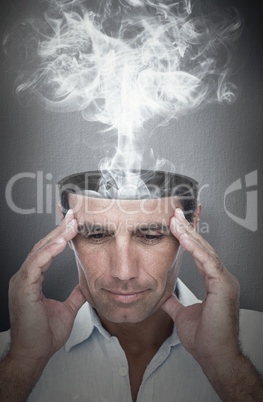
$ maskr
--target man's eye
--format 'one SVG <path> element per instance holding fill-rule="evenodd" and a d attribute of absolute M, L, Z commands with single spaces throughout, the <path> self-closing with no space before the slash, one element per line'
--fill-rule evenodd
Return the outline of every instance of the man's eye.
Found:
<path fill-rule="evenodd" d="M 145 242 L 150 243 L 158 242 L 156 241 L 161 240 L 163 240 L 161 239 L 165 236 L 163 234 L 157 235 L 147 234 L 143 234 L 143 233 L 138 236 Z"/>
<path fill-rule="evenodd" d="M 90 240 L 94 242 L 99 242 L 104 240 L 110 237 L 111 235 L 110 233 L 106 233 L 100 232 L 102 233 L 96 233 L 88 234 L 84 237 L 88 240 Z"/>

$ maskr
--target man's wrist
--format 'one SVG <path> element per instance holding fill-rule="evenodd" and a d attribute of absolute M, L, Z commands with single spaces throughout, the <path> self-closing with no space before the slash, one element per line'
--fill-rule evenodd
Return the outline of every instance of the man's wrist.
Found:
<path fill-rule="evenodd" d="M 10 352 L 6 355 L 5 360 L 10 367 L 14 367 L 26 376 L 30 377 L 33 381 L 38 379 L 42 373 L 46 365 L 49 360 L 48 358 L 33 358 L 14 353 L 12 351 L 8 351 Z"/>
<path fill-rule="evenodd" d="M 23 402 L 27 399 L 35 385 L 42 373 L 47 362 L 48 361 L 43 359 L 39 360 L 28 358 L 23 358 L 19 356 L 15 356 L 9 353 L 0 363 L 0 400 L 4 402 Z"/>
<path fill-rule="evenodd" d="M 223 358 L 207 359 L 202 361 L 201 366 L 205 374 L 220 397 L 222 401 L 231 401 L 235 400 L 247 402 L 250 401 L 263 401 L 263 381 L 256 369 L 248 358 L 240 352 L 232 356 Z"/>

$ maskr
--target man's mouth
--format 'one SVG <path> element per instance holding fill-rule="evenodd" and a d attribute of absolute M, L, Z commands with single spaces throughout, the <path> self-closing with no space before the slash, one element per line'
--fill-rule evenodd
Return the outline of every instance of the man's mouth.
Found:
<path fill-rule="evenodd" d="M 135 291 L 123 292 L 116 290 L 111 290 L 103 289 L 107 291 L 109 295 L 109 296 L 115 300 L 124 303 L 130 303 L 139 300 L 144 296 L 147 291 L 148 290 L 139 291 Z"/>

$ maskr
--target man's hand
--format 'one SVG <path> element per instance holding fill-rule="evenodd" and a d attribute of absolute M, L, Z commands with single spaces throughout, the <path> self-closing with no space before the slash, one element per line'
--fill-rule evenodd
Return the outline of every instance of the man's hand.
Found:
<path fill-rule="evenodd" d="M 19 271 L 11 278 L 9 289 L 9 302 L 11 333 L 11 347 L 5 359 L 0 362 L 0 400 L 4 402 L 23 402 L 27 399 L 49 359 L 66 341 L 70 335 L 75 317 L 85 300 L 78 285 L 64 303 L 46 299 L 42 292 L 42 285 L 44 274 L 48 269 L 54 257 L 64 250 L 68 241 L 75 237 L 77 233 L 77 223 L 72 211 L 70 210 L 60 226 L 36 244 Z"/>
<path fill-rule="evenodd" d="M 194 259 L 198 269 L 204 280 L 204 284 L 206 291 L 206 297 L 203 302 L 191 306 L 185 307 L 181 305 L 175 295 L 172 295 L 163 306 L 164 310 L 173 318 L 181 341 L 183 345 L 195 358 L 199 362 L 209 359 L 231 357 L 235 357 L 240 353 L 238 345 L 239 311 L 239 284 L 237 280 L 225 267 L 219 257 L 214 250 L 194 229 L 183 216 L 182 210 L 176 208 L 175 215 L 171 220 L 170 228 L 175 237 L 178 239 L 183 248 L 191 253 Z"/>
<path fill-rule="evenodd" d="M 75 317 L 79 309 L 85 300 L 78 285 L 77 285 L 67 300 L 63 303 L 53 300 L 46 299 L 42 292 L 42 284 L 44 277 L 44 272 L 47 271 L 54 257 L 60 253 L 65 249 L 67 242 L 74 238 L 77 233 L 77 223 L 72 211 L 70 210 L 61 225 L 36 244 L 19 271 L 10 279 L 9 296 L 10 324 L 11 324 L 11 348 L 8 356 L 13 359 L 39 361 L 47 361 L 66 341 L 70 335 Z"/>
<path fill-rule="evenodd" d="M 204 302 L 185 307 L 180 303 L 174 294 L 164 303 L 163 308 L 174 320 L 180 340 L 185 349 L 190 352 L 200 365 L 222 400 L 233 400 L 246 401 L 263 400 L 263 387 L 262 382 L 254 367 L 248 359 L 243 356 L 239 346 L 238 336 L 239 326 L 239 284 L 237 280 L 226 268 L 214 250 L 195 230 L 185 219 L 183 213 L 180 209 L 176 209 L 174 217 L 172 217 L 170 225 L 171 231 L 178 240 L 183 248 L 191 253 L 198 269 L 203 278 L 206 291 L 206 297 Z"/>

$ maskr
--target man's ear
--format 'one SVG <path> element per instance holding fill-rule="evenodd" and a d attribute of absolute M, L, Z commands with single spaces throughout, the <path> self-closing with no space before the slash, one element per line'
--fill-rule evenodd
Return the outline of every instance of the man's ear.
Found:
<path fill-rule="evenodd" d="M 200 216 L 202 207 L 200 202 L 198 200 L 197 203 L 197 207 L 195 212 L 194 213 L 193 219 L 192 226 L 196 229 Z"/>
<path fill-rule="evenodd" d="M 58 206 L 58 211 L 61 221 L 63 221 L 64 217 L 63 213 L 62 212 L 62 206 L 59 201 Z M 72 241 L 68 242 L 68 244 L 71 250 L 73 249 L 72 246 L 71 242 Z"/>

